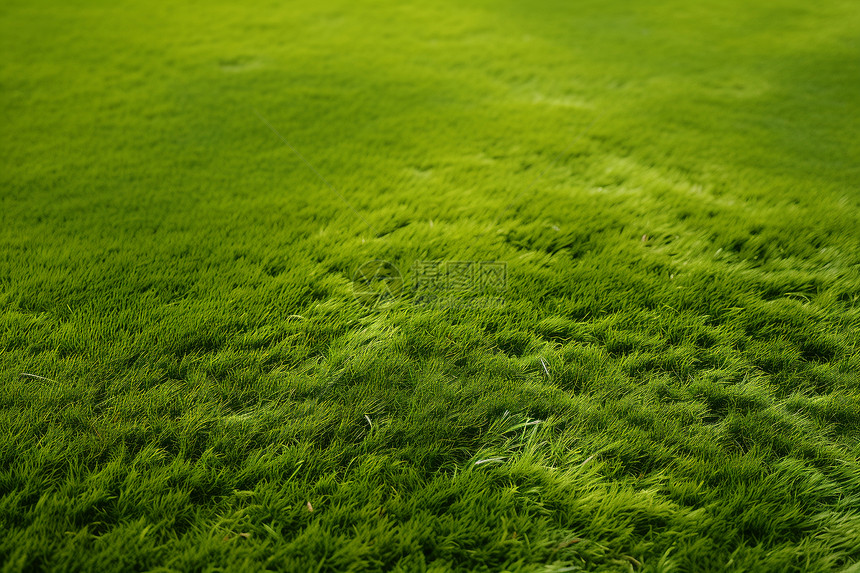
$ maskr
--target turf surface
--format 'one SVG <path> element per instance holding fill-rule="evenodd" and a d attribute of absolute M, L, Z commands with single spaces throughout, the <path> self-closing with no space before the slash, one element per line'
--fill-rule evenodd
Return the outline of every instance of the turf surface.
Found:
<path fill-rule="evenodd" d="M 860 571 L 860 129 L 860 14 L 854 0 L 593 1 L 259 2 L 123 2 L 6 0 L 0 8 L 0 151 L 0 559 L 3 571 L 845 571 Z M 428 261 L 505 264 L 506 281 L 490 299 L 448 289 L 434 298 L 416 289 Z M 404 280 L 396 296 L 355 298 L 356 270 L 375 259 L 389 261 Z M 369 285 L 382 295 L 395 284 L 378 280 Z"/>

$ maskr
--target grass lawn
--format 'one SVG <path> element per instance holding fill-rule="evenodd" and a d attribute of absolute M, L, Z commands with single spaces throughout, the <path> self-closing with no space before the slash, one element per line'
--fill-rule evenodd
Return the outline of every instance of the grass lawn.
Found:
<path fill-rule="evenodd" d="M 860 571 L 860 11 L 855 0 L 668 0 L 280 1 L 3 0 L 0 23 L 0 571 L 563 572 Z"/>

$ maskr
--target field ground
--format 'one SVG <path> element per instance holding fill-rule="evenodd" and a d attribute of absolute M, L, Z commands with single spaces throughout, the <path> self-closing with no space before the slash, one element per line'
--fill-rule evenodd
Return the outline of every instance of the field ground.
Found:
<path fill-rule="evenodd" d="M 860 571 L 860 15 L 854 0 L 581 1 L 270 2 L 193 2 L 5 0 L 0 8 L 0 152 L 0 571 L 19 571 L 636 571 Z M 363 283 L 355 272 L 374 259 L 388 274 Z M 433 272 L 449 281 L 438 293 L 430 289 Z M 356 286 L 380 295 L 356 298 Z"/>

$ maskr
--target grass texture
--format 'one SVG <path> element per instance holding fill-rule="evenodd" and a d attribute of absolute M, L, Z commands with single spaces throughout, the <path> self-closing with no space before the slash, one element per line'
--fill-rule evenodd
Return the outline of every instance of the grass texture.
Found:
<path fill-rule="evenodd" d="M 860 571 L 860 73 L 860 14 L 854 0 L 485 1 L 366 2 L 5 0 L 0 8 L 0 151 L 0 571 L 560 572 L 565 571 Z M 410 287 L 415 261 L 497 261 L 508 267 L 501 304 L 420 304 Z M 370 308 L 353 297 L 355 269 L 378 258 L 400 270 L 408 288 Z"/>

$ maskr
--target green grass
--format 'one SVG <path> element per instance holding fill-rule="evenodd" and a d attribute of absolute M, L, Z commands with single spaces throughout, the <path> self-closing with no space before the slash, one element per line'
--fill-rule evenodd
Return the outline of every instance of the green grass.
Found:
<path fill-rule="evenodd" d="M 8 0 L 0 7 L 0 157 L 0 571 L 87 571 L 860 571 L 860 74 L 860 15 L 853 0 L 743 0 L 391 2 L 124 2 Z M 355 270 L 373 258 L 391 261 L 412 282 L 414 261 L 499 261 L 508 265 L 502 305 L 422 305 L 411 290 L 370 309 L 354 299 Z"/>

